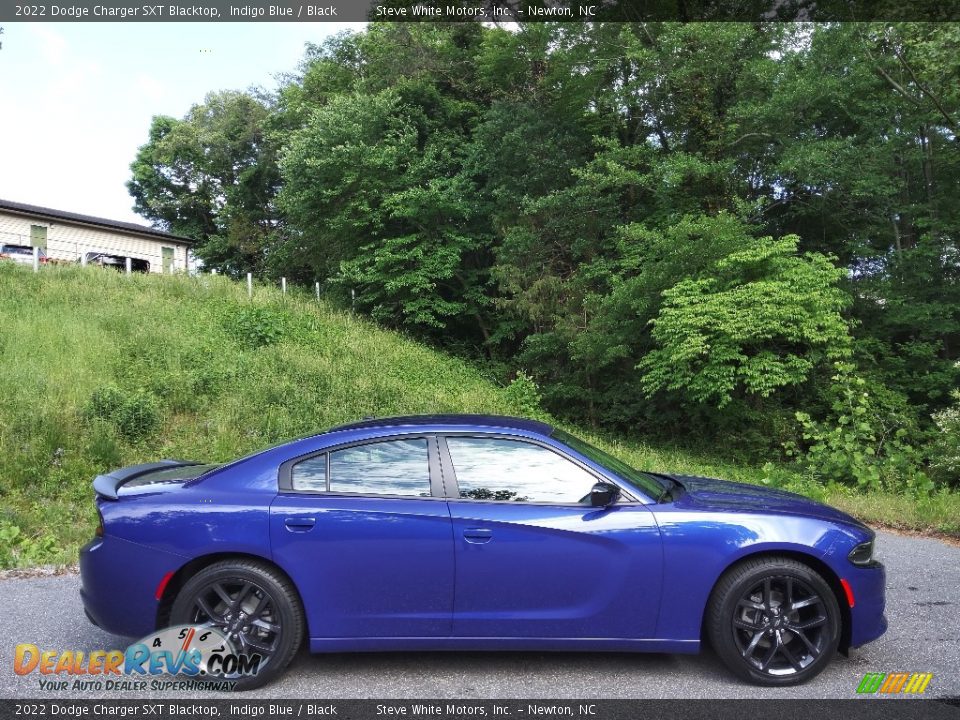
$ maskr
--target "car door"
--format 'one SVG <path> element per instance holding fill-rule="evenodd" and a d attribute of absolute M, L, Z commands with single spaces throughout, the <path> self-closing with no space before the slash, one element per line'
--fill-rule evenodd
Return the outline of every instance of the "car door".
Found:
<path fill-rule="evenodd" d="M 454 563 L 450 515 L 442 493 L 436 438 L 421 435 L 381 438 L 334 448 L 283 463 L 279 475 L 280 492 L 271 507 L 271 541 L 275 559 L 291 576 L 304 598 L 310 638 L 417 637 L 445 637 L 450 635 L 453 597 Z"/>
<path fill-rule="evenodd" d="M 457 496 L 450 500 L 456 560 L 456 572 L 453 635 L 459 637 L 634 639 L 653 638 L 659 609 L 662 569 L 661 537 L 652 513 L 642 503 L 621 501 L 605 509 L 589 506 L 590 489 L 601 477 L 586 465 L 547 443 L 513 437 L 447 435 L 440 440 L 445 479 L 450 474 Z"/>

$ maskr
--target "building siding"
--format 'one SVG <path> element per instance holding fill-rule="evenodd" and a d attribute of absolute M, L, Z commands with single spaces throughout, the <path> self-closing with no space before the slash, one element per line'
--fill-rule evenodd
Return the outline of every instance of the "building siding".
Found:
<path fill-rule="evenodd" d="M 59 260 L 77 262 L 85 252 L 100 252 L 145 260 L 150 263 L 150 272 L 162 273 L 162 247 L 174 248 L 174 271 L 182 271 L 188 268 L 188 246 L 181 242 L 159 238 L 151 238 L 120 230 L 87 226 L 82 224 L 31 217 L 0 210 L 0 243 L 31 245 L 31 224 L 47 227 L 47 256 Z"/>

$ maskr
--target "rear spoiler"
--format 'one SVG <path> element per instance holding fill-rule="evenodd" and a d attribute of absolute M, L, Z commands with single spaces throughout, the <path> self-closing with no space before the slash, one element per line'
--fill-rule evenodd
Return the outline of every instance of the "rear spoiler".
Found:
<path fill-rule="evenodd" d="M 93 489 L 99 496 L 116 501 L 119 497 L 118 490 L 125 483 L 134 479 L 160 470 L 178 467 L 199 465 L 199 462 L 170 459 L 166 459 L 157 462 L 141 464 L 118 469 L 107 474 L 97 476 L 93 482 Z"/>

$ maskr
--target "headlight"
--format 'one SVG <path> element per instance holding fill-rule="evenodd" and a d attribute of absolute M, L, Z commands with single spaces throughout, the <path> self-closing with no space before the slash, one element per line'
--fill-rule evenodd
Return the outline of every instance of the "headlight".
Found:
<path fill-rule="evenodd" d="M 859 544 L 852 549 L 848 556 L 851 563 L 860 566 L 868 566 L 874 564 L 874 538 L 866 542 Z"/>

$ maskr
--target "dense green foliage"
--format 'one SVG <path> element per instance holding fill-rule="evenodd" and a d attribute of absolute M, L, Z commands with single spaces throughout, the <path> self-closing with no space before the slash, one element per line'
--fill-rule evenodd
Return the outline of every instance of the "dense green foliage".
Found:
<path fill-rule="evenodd" d="M 554 414 L 635 436 L 685 438 L 688 443 L 720 443 L 754 458 L 792 458 L 817 481 L 927 492 L 931 481 L 959 485 L 954 392 L 960 382 L 960 52 L 960 27 L 949 24 L 592 24 L 527 24 L 513 30 L 478 25 L 376 24 L 308 49 L 301 67 L 272 94 L 213 93 L 181 120 L 157 117 L 133 168 L 131 189 L 144 216 L 197 239 L 206 263 L 234 275 L 249 270 L 325 286 L 328 297 L 458 354 L 483 362 L 504 382 L 523 372 Z"/>
<path fill-rule="evenodd" d="M 488 380 L 476 367 L 301 295 L 257 285 L 251 302 L 244 286 L 220 277 L 124 276 L 109 269 L 49 266 L 37 275 L 30 268 L 0 262 L 0 446 L 0 568 L 75 561 L 78 547 L 90 538 L 95 522 L 90 484 L 93 476 L 113 468 L 170 456 L 224 462 L 280 441 L 365 416 L 438 412 L 491 412 L 550 418 L 542 410 L 540 389 L 524 372 L 503 388 Z M 787 464 L 762 468 L 714 455 L 699 455 L 664 444 L 628 442 L 566 426 L 638 467 L 659 471 L 684 472 L 787 487 L 846 508 L 863 518 L 914 529 L 960 533 L 960 492 L 913 496 L 872 491 L 854 496 L 839 484 L 820 485 L 815 472 L 798 473 Z M 956 409 L 940 418 L 956 426 Z M 949 457 L 957 463 L 956 433 Z"/>

